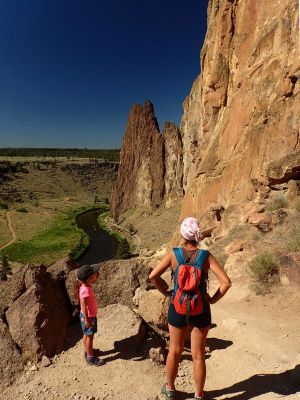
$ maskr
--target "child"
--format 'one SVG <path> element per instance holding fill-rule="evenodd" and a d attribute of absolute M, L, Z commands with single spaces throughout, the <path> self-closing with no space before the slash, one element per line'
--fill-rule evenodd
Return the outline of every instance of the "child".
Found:
<path fill-rule="evenodd" d="M 94 355 L 93 342 L 94 335 L 97 331 L 97 311 L 98 307 L 96 298 L 92 286 L 99 276 L 99 272 L 100 264 L 94 264 L 92 265 L 85 265 L 79 268 L 76 273 L 78 282 L 77 289 L 77 297 L 80 303 L 80 321 L 84 336 L 83 337 L 83 341 L 87 365 L 100 366 L 104 364 L 104 361 Z"/>

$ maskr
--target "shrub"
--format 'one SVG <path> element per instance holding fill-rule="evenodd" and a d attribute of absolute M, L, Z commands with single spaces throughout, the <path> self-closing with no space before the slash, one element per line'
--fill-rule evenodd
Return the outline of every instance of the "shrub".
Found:
<path fill-rule="evenodd" d="M 22 361 L 23 365 L 27 365 L 29 363 L 31 364 L 33 362 L 35 358 L 30 352 L 26 351 L 22 353 Z"/>
<path fill-rule="evenodd" d="M 268 252 L 264 252 L 256 256 L 249 264 L 250 268 L 250 272 L 252 280 L 252 286 L 256 293 L 257 294 L 261 294 L 263 295 L 269 292 L 272 285 L 278 281 L 278 274 L 279 268 L 276 260 L 272 254 Z"/>
<path fill-rule="evenodd" d="M 19 207 L 21 208 L 17 208 L 16 211 L 23 213 L 27 213 L 29 211 L 24 207 Z"/>
<path fill-rule="evenodd" d="M 7 281 L 8 275 L 12 275 L 12 271 L 9 265 L 8 258 L 6 255 L 2 254 L 1 258 L 0 267 L 0 280 L 3 281 Z"/>
<path fill-rule="evenodd" d="M 300 251 L 300 230 L 294 230 L 291 235 L 290 238 L 290 240 L 287 245 L 287 249 L 290 251 Z"/>
<path fill-rule="evenodd" d="M 0 211 L 2 209 L 6 209 L 7 211 L 8 207 L 8 204 L 2 201 L 0 201 Z"/>
<path fill-rule="evenodd" d="M 280 194 L 274 196 L 274 200 L 267 205 L 267 207 L 266 207 L 268 211 L 274 211 L 283 208 L 287 208 L 288 206 L 288 201 L 284 195 Z"/>

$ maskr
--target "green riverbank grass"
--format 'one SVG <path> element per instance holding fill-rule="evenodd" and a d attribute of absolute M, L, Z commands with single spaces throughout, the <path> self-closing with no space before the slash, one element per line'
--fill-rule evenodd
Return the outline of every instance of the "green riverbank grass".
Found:
<path fill-rule="evenodd" d="M 76 222 L 76 217 L 82 213 L 96 208 L 106 212 L 106 206 L 100 207 L 91 206 L 93 207 L 83 207 L 71 210 L 59 215 L 51 222 L 47 228 L 39 231 L 32 238 L 21 241 L 17 241 L 0 252 L 7 255 L 10 261 L 15 261 L 23 263 L 42 263 L 48 266 L 64 256 L 68 255 L 77 260 L 85 250 L 89 244 L 89 239 L 86 233 L 77 227 Z"/>

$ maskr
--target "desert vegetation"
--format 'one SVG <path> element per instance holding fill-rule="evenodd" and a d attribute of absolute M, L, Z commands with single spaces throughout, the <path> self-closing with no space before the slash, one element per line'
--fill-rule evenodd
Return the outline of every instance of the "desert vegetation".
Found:
<path fill-rule="evenodd" d="M 59 158 L 64 157 L 69 158 L 81 158 L 98 159 L 102 159 L 108 161 L 119 161 L 119 149 L 89 149 L 85 148 L 81 149 L 77 148 L 67 148 L 63 149 L 57 148 L 0 148 L 0 157 L 6 157 L 4 158 L 15 157 L 20 157 L 43 158 Z"/>
<path fill-rule="evenodd" d="M 250 271 L 252 279 L 252 287 L 257 294 L 264 294 L 268 293 L 273 285 L 279 280 L 278 275 L 279 269 L 278 262 L 275 257 L 272 253 L 266 251 L 258 255 L 249 263 L 250 267 Z"/>

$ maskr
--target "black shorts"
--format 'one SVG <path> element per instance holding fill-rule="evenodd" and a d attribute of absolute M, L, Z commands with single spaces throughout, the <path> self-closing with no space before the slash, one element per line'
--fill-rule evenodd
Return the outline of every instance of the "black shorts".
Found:
<path fill-rule="evenodd" d="M 204 308 L 202 313 L 198 315 L 194 316 L 189 316 L 189 323 L 186 322 L 186 316 L 184 315 L 178 314 L 175 309 L 174 305 L 171 300 L 169 307 L 168 316 L 168 323 L 173 326 L 179 328 L 188 326 L 188 325 L 200 328 L 205 328 L 210 327 L 211 323 L 211 313 L 210 308 L 208 304 L 204 304 Z"/>

